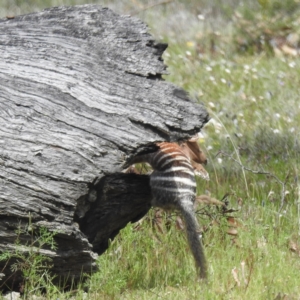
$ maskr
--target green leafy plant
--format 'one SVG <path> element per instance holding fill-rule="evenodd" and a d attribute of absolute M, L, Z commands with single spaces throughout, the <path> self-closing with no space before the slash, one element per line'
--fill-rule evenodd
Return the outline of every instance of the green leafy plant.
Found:
<path fill-rule="evenodd" d="M 29 217 L 29 222 L 28 226 L 23 227 L 20 225 L 16 232 L 17 236 L 15 243 L 15 249 L 12 251 L 8 251 L 1 253 L 0 260 L 5 261 L 13 261 L 11 268 L 12 273 L 21 273 L 23 280 L 23 284 L 20 289 L 26 299 L 31 295 L 37 295 L 45 292 L 49 294 L 57 291 L 56 286 L 52 283 L 55 276 L 51 274 L 51 259 L 43 253 L 48 249 L 52 251 L 56 249 L 56 244 L 54 238 L 57 232 L 50 232 L 46 227 L 41 227 L 35 228 Z M 23 245 L 20 237 L 24 235 L 30 235 L 30 243 Z M 5 279 L 4 281 L 1 285 L 5 285 Z"/>

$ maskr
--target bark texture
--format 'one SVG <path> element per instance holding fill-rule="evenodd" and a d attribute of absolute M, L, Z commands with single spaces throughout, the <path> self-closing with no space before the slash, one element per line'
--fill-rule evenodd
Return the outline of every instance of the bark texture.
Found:
<path fill-rule="evenodd" d="M 126 157 L 151 146 L 156 141 L 174 141 L 187 138 L 199 131 L 209 118 L 204 107 L 192 101 L 183 90 L 160 79 L 166 71 L 161 56 L 167 45 L 155 42 L 147 32 L 147 28 L 139 19 L 117 15 L 111 10 L 94 5 L 52 8 L 37 13 L 0 20 L 0 221 L 0 252 L 8 250 L 12 252 L 16 248 L 15 241 L 18 236 L 23 245 L 30 245 L 33 235 L 23 233 L 18 235 L 15 230 L 20 227 L 25 228 L 30 223 L 35 230 L 42 226 L 56 232 L 57 250 L 43 249 L 43 253 L 52 258 L 54 274 L 76 280 L 85 272 L 92 272 L 96 270 L 95 258 L 106 250 L 109 238 L 113 238 L 128 222 L 137 220 L 147 212 L 150 207 L 151 193 L 148 176 L 120 173 Z M 6 280 L 7 285 L 20 283 L 21 278 L 16 275 L 11 276 L 9 264 L 5 266 L 5 261 L 0 262 L 0 272 L 5 274 L 0 284 Z"/>

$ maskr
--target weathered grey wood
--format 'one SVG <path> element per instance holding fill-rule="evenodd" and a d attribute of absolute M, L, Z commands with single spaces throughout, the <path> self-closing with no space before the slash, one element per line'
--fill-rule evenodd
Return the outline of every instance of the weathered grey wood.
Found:
<path fill-rule="evenodd" d="M 79 278 L 82 272 L 90 272 L 96 269 L 95 260 L 96 254 L 105 251 L 108 239 L 114 237 L 121 228 L 145 214 L 149 208 L 151 195 L 147 177 L 115 173 L 121 170 L 126 156 L 154 141 L 185 139 L 198 132 L 208 119 L 208 114 L 202 106 L 190 100 L 184 91 L 162 80 L 160 76 L 166 72 L 161 56 L 166 46 L 155 42 L 147 32 L 147 28 L 140 20 L 125 16 L 120 16 L 109 10 L 92 4 L 82 6 L 53 8 L 41 12 L 0 21 L 0 251 L 13 250 L 16 237 L 15 229 L 21 224 L 25 227 L 29 218 L 35 227 L 44 226 L 49 229 L 59 231 L 57 237 L 58 247 L 57 251 L 44 250 L 46 254 L 53 258 L 54 273 L 71 278 Z M 9 266 L 2 271 L 4 263 L 0 261 L 0 272 L 9 274 Z M 20 238 L 25 245 L 30 240 L 26 235 Z M 115 205 L 118 205 L 118 212 L 113 214 Z"/>

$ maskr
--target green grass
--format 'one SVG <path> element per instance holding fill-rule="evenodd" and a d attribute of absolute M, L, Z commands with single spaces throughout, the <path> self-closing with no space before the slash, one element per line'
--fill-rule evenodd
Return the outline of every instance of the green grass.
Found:
<path fill-rule="evenodd" d="M 227 6 L 217 1 L 201 1 L 203 10 L 199 8 L 196 0 L 186 1 L 177 1 L 141 12 L 137 15 L 146 21 L 157 38 L 169 43 L 164 59 L 170 73 L 164 78 L 182 87 L 206 106 L 212 119 L 204 128 L 201 144 L 209 159 L 208 170 L 212 179 L 208 182 L 198 181 L 198 194 L 208 193 L 219 200 L 228 192 L 229 206 L 238 210 L 232 214 L 238 221 L 237 236 L 227 235 L 228 225 L 224 216 L 217 218 L 215 222 L 199 214 L 199 220 L 205 228 L 204 242 L 209 268 L 209 283 L 205 284 L 197 282 L 193 260 L 188 248 L 184 232 L 176 227 L 175 217 L 165 217 L 160 228 L 153 225 L 154 211 L 150 212 L 147 218 L 139 224 L 129 224 L 112 242 L 108 251 L 99 258 L 100 271 L 92 276 L 85 286 L 70 295 L 82 300 L 84 288 L 88 290 L 88 299 L 275 299 L 277 295 L 287 294 L 290 299 L 299 299 L 300 244 L 299 163 L 300 142 L 298 129 L 300 125 L 299 109 L 300 61 L 298 57 L 279 57 L 262 52 L 254 55 L 237 53 L 232 42 L 234 28 L 229 20 L 236 4 L 241 1 L 229 1 Z M 108 4 L 119 12 L 136 10 L 150 1 L 100 1 L 96 3 Z M 21 11 L 38 10 L 42 7 L 60 4 L 77 4 L 81 1 L 22 1 Z M 220 4 L 215 12 L 216 23 L 212 22 L 212 13 L 200 21 L 196 16 L 215 4 Z M 280 213 L 282 186 L 278 180 L 284 182 L 287 193 L 283 207 Z M 243 165 L 253 171 L 244 170 L 232 159 L 241 160 Z M 7 14 L 8 4 L 4 0 L 2 16 Z M 213 216 L 218 216 L 216 208 L 208 208 Z M 60 299 L 68 298 L 70 294 L 58 293 Z M 254 174 L 255 170 L 269 172 L 265 175 Z M 211 47 L 212 40 L 216 46 L 215 52 Z"/>
<path fill-rule="evenodd" d="M 163 234 L 145 224 L 140 231 L 134 230 L 134 225 L 127 226 L 113 243 L 108 253 L 100 258 L 99 263 L 102 268 L 102 272 L 94 275 L 91 280 L 91 297 L 95 296 L 95 299 L 109 298 L 136 299 L 155 299 L 167 297 L 171 299 L 273 299 L 279 293 L 299 295 L 298 277 L 300 264 L 299 257 L 288 250 L 290 240 L 293 232 L 297 232 L 297 224 L 289 222 L 289 218 L 293 216 L 293 211 L 287 213 L 277 222 L 276 207 L 264 207 L 253 200 L 250 204 L 244 205 L 238 214 L 242 222 L 238 237 L 235 241 L 225 232 L 225 228 L 217 226 L 211 228 L 205 235 L 205 246 L 209 267 L 209 273 L 210 279 L 207 285 L 196 282 L 192 259 L 188 250 L 183 232 L 175 229 L 174 225 Z M 240 285 L 238 286 L 232 275 L 232 270 L 236 268 Z M 245 277 L 243 279 L 241 265 L 245 261 Z"/>

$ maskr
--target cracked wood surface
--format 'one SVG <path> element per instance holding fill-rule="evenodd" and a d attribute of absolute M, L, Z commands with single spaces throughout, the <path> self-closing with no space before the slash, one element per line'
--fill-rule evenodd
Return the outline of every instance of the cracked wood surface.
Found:
<path fill-rule="evenodd" d="M 26 227 L 30 219 L 34 227 L 42 226 L 59 232 L 57 236 L 58 250 L 45 252 L 53 259 L 54 273 L 74 279 L 79 278 L 82 272 L 96 271 L 95 257 L 107 248 L 108 239 L 114 237 L 128 222 L 136 220 L 146 213 L 150 206 L 151 195 L 147 177 L 120 173 L 125 157 L 147 144 L 162 140 L 174 141 L 187 138 L 198 132 L 208 119 L 208 114 L 202 106 L 190 100 L 184 91 L 161 79 L 161 75 L 166 73 L 161 56 L 167 45 L 157 43 L 147 32 L 147 28 L 140 20 L 126 16 L 120 16 L 108 9 L 93 5 L 46 9 L 42 12 L 0 20 L 0 219 L 0 251 L 13 250 L 18 226 Z M 25 234 L 20 237 L 23 244 L 29 243 L 31 237 Z M 9 266 L 2 271 L 4 262 L 0 262 L 0 273 L 9 273 Z"/>

